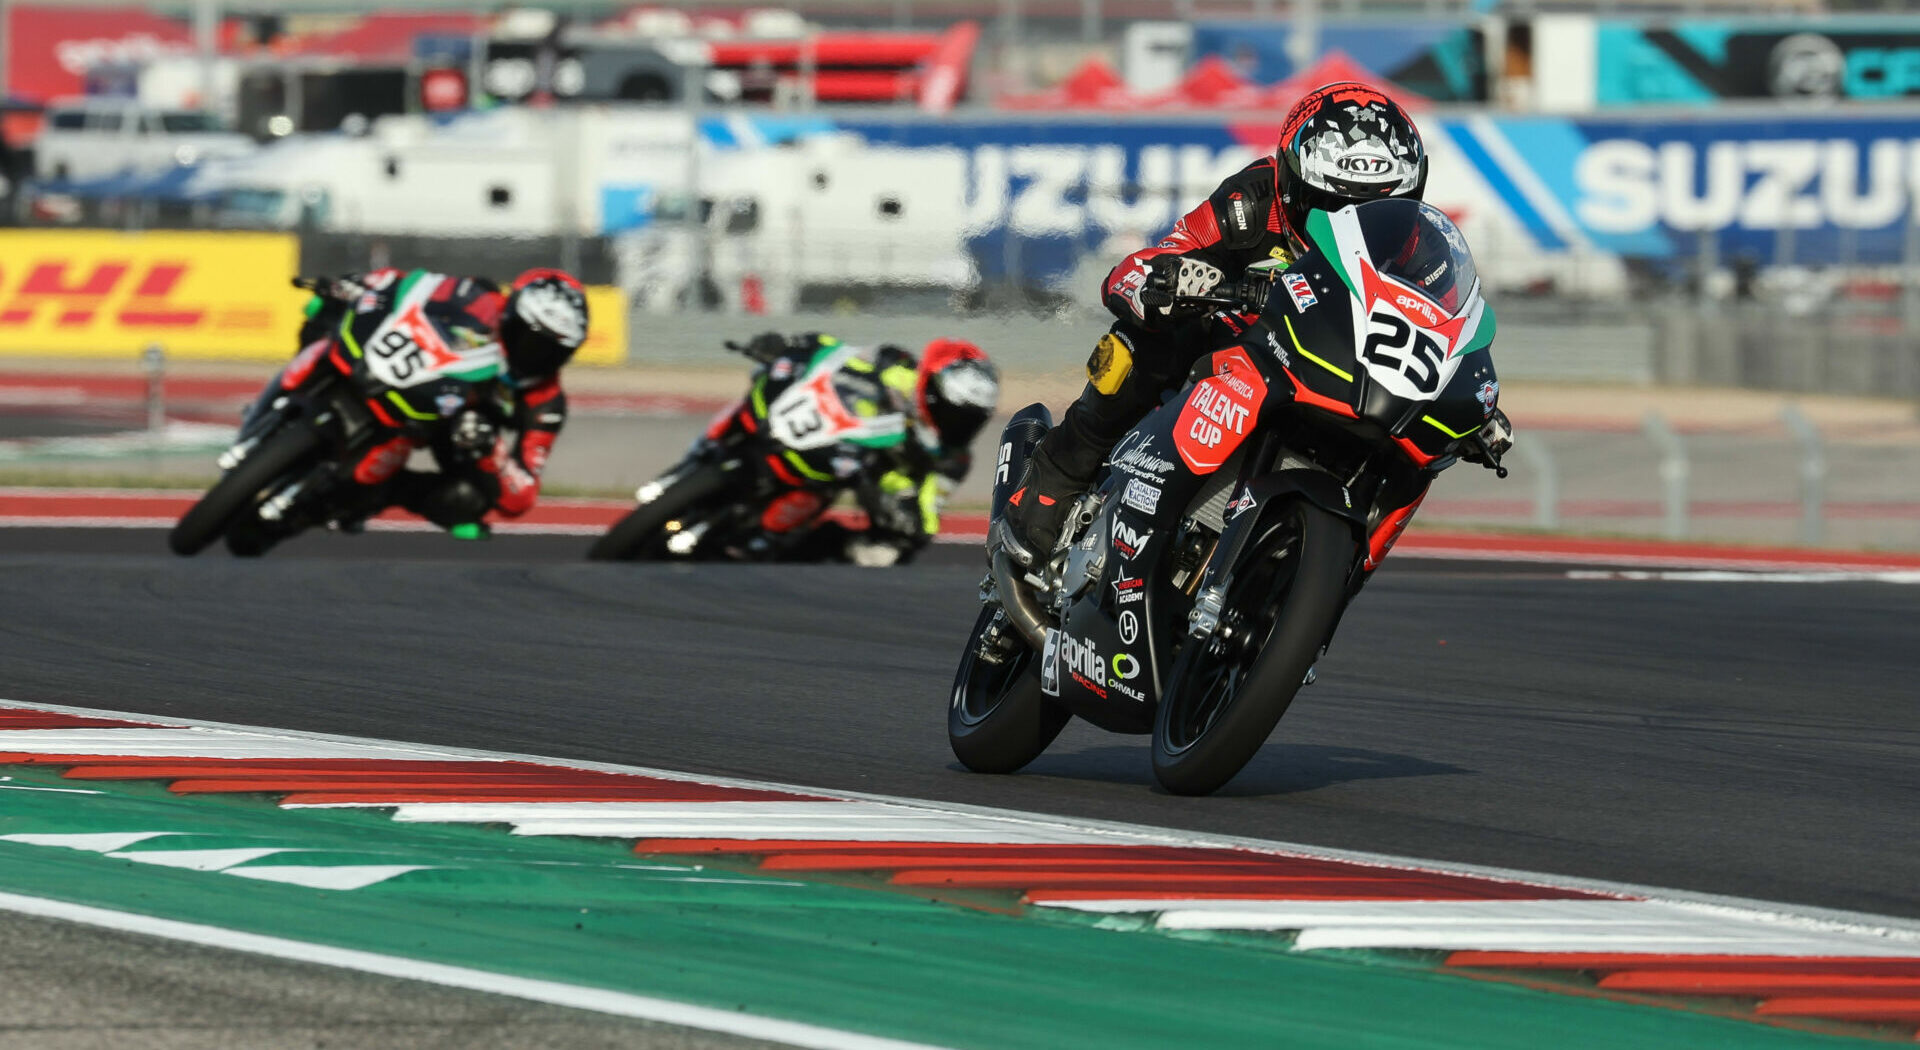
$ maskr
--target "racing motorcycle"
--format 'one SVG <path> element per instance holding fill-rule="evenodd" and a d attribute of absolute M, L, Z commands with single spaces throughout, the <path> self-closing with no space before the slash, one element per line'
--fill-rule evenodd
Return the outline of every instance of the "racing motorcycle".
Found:
<path fill-rule="evenodd" d="M 254 556 L 309 527 L 330 523 L 354 525 L 374 508 L 363 506 L 368 487 L 388 480 L 403 467 L 414 450 L 445 438 L 450 422 L 471 412 L 493 421 L 507 418 L 504 355 L 494 333 L 442 308 L 433 297 L 442 278 L 418 274 L 387 292 L 366 292 L 334 330 L 305 346 L 268 388 L 243 424 L 236 440 L 217 460 L 223 475 L 169 533 L 172 551 L 190 557 L 223 537 L 235 555 Z M 301 277 L 294 286 L 320 292 L 324 282 Z"/>
<path fill-rule="evenodd" d="M 747 396 L 718 415 L 677 465 L 636 491 L 637 506 L 594 543 L 587 556 L 592 560 L 648 560 L 666 558 L 736 558 L 775 559 L 800 549 L 837 497 L 871 477 L 871 455 L 909 440 L 906 416 L 894 408 L 875 371 L 855 348 L 825 337 L 810 359 L 770 355 L 759 359 Z M 729 342 L 727 348 L 753 357 L 753 348 Z"/>
<path fill-rule="evenodd" d="M 1488 348 L 1496 330 L 1464 238 L 1442 211 L 1418 202 L 1392 198 L 1308 217 L 1309 250 L 1290 267 L 1262 262 L 1215 294 L 1159 296 L 1159 303 L 1213 310 L 1208 331 L 1221 335 L 1196 361 L 1177 396 L 1164 401 L 1116 445 L 1094 487 L 1076 503 L 1057 549 L 1029 571 L 1017 567 L 1000 539 L 1005 510 L 1032 450 L 1053 423 L 1044 405 L 1029 405 L 1006 425 L 998 450 L 983 605 L 954 676 L 948 719 L 950 744 L 964 765 L 978 772 L 1013 772 L 1038 757 L 1074 715 L 1112 732 L 1152 735 L 1152 767 L 1159 784 L 1178 794 L 1209 794 L 1234 777 L 1263 745 L 1328 646 L 1342 613 L 1409 521 L 1427 477 L 1471 449 L 1504 478 L 1497 451 L 1480 435 L 1499 393 Z"/>

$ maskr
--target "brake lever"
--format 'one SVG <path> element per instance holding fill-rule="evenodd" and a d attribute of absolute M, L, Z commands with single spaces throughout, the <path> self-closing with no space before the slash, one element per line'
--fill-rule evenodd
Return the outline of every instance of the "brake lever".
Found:
<path fill-rule="evenodd" d="M 1505 480 L 1511 472 L 1501 464 L 1501 456 L 1495 453 L 1487 444 L 1483 436 L 1475 434 L 1472 440 L 1484 458 L 1479 463 L 1485 469 L 1494 471 L 1497 479 Z"/>

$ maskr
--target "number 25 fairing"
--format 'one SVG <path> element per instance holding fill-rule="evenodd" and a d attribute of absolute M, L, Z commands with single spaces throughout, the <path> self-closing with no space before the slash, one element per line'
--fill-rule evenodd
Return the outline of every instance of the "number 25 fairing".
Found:
<path fill-rule="evenodd" d="M 1262 745 L 1325 649 L 1346 605 L 1384 557 L 1437 473 L 1465 454 L 1500 469 L 1481 429 L 1494 416 L 1498 384 L 1488 348 L 1496 327 L 1463 237 L 1443 212 L 1415 200 L 1389 199 L 1307 216 L 1307 251 L 1290 266 L 1256 264 L 1235 288 L 1175 298 L 1216 309 L 1209 339 L 1181 390 L 1144 418 L 1110 453 L 1104 476 L 1074 507 L 1058 547 L 1028 570 L 1019 569 L 1003 545 L 992 541 L 983 609 L 956 673 L 949 714 L 949 740 L 965 765 L 984 772 L 1012 771 L 1033 760 L 1075 714 L 1113 732 L 1152 733 L 1155 777 L 1176 793 L 1209 793 L 1234 776 Z M 1015 414 L 999 446 L 993 511 L 996 535 L 1029 453 L 1052 424 L 1044 405 Z"/>
<path fill-rule="evenodd" d="M 337 280 L 297 279 L 294 284 L 315 292 L 315 310 L 301 336 L 307 343 L 249 411 L 235 444 L 219 458 L 223 476 L 177 524 L 168 541 L 176 553 L 192 555 L 222 537 L 236 554 L 256 554 L 316 524 L 356 528 L 363 519 L 396 502 L 448 528 L 481 531 L 480 519 L 490 508 L 513 514 L 532 506 L 546 452 L 565 415 L 557 371 L 585 338 L 586 310 L 577 282 L 556 271 L 529 272 L 507 296 L 490 281 L 419 271 L 386 270 Z M 415 473 L 404 468 L 415 448 L 431 448 L 441 472 Z"/>

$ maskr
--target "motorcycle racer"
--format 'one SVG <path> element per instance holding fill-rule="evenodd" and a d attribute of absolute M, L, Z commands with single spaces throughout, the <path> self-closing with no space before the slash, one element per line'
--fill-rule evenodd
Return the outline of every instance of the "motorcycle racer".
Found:
<path fill-rule="evenodd" d="M 925 345 L 918 355 L 890 343 L 850 359 L 845 368 L 870 374 L 880 387 L 889 410 L 902 414 L 907 422 L 905 439 L 890 448 L 878 449 L 852 488 L 869 526 L 858 532 L 832 520 L 820 522 L 804 540 L 782 553 L 795 560 L 844 560 L 869 567 L 906 563 L 939 533 L 941 508 L 949 488 L 965 478 L 971 469 L 970 444 L 998 407 L 999 374 L 986 353 L 975 344 L 941 337 Z M 745 348 L 747 355 L 775 367 L 802 368 L 821 348 L 840 345 L 833 337 L 812 333 L 789 336 L 771 332 L 754 337 Z"/>
<path fill-rule="evenodd" d="M 498 341 L 508 364 L 493 411 L 468 410 L 453 418 L 430 446 L 439 471 L 399 470 L 367 491 L 359 502 L 365 513 L 335 524 L 356 532 L 366 517 L 395 504 L 466 539 L 486 535 L 483 519 L 490 511 L 514 518 L 528 512 L 538 500 L 541 475 L 568 413 L 559 373 L 588 335 L 588 312 L 581 282 L 560 269 L 528 269 L 505 288 L 488 279 L 389 268 L 299 284 L 315 287 L 301 332 L 302 346 L 329 335 L 349 311 L 368 312 L 384 309 L 402 289 L 421 281 L 437 281 L 432 302 L 453 328 L 465 328 Z"/>
<path fill-rule="evenodd" d="M 1045 560 L 1055 548 L 1076 498 L 1087 489 L 1114 444 L 1158 403 L 1161 390 L 1178 384 L 1209 340 L 1212 325 L 1235 325 L 1235 318 L 1173 303 L 1175 295 L 1203 295 L 1235 280 L 1250 264 L 1274 258 L 1288 264 L 1304 250 L 1306 215 L 1388 197 L 1422 198 L 1429 166 L 1418 130 L 1397 103 L 1381 92 L 1355 82 L 1337 82 L 1307 93 L 1286 116 L 1275 151 L 1227 178 L 1208 198 L 1186 214 L 1161 243 L 1130 253 L 1107 275 L 1102 300 L 1118 319 L 1087 360 L 1088 384 L 1036 449 L 1003 517 L 999 538 L 1016 561 L 1028 567 Z M 1495 459 L 1511 445 L 1511 429 L 1504 414 L 1492 406 L 1480 438 Z M 1399 506 L 1375 528 L 1396 537 L 1426 494 L 1424 481 L 1416 491 L 1397 494 Z"/>

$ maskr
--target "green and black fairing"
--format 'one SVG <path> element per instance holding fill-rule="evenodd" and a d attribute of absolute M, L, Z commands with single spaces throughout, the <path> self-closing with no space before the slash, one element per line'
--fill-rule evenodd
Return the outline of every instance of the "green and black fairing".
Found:
<path fill-rule="evenodd" d="M 1488 349 L 1497 330 L 1493 312 L 1480 296 L 1477 273 L 1458 233 L 1438 210 L 1412 201 L 1384 201 L 1367 205 L 1365 226 L 1355 220 L 1356 208 L 1336 215 L 1314 212 L 1306 225 L 1311 248 L 1283 273 L 1276 273 L 1261 317 L 1280 343 L 1275 350 L 1297 387 L 1295 402 L 1315 408 L 1357 430 L 1385 433 L 1420 467 L 1441 465 L 1480 429 L 1498 397 L 1498 380 Z M 1448 287 L 1437 298 L 1419 284 L 1420 275 L 1444 272 Z M 1432 347 L 1424 357 L 1396 358 L 1390 339 L 1397 336 L 1415 350 Z M 1424 237 L 1428 251 L 1401 252 L 1395 246 Z M 1386 296 L 1403 301 L 1409 308 L 1380 305 Z M 1431 382 L 1431 390 L 1411 385 L 1418 379 Z M 1406 315 L 1430 311 L 1411 324 Z M 1443 347 L 1433 333 L 1450 337 Z"/>

